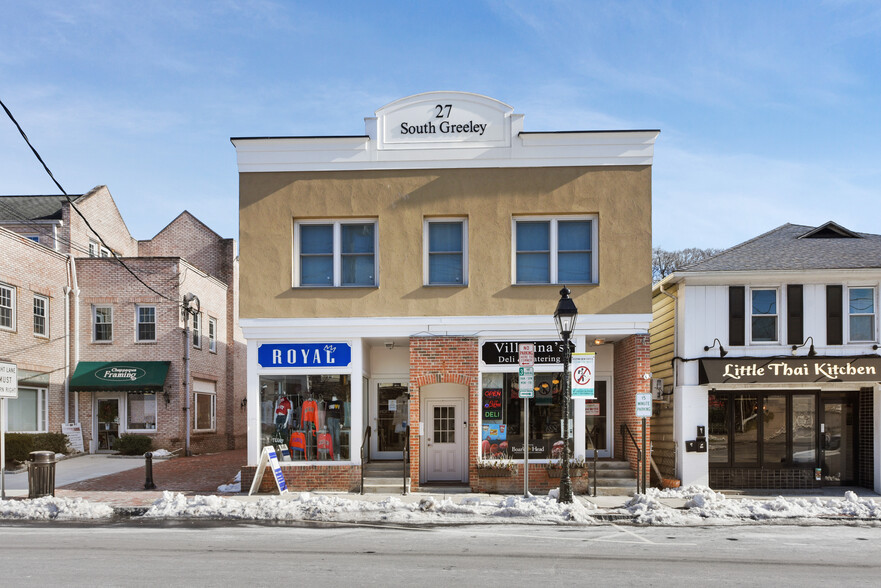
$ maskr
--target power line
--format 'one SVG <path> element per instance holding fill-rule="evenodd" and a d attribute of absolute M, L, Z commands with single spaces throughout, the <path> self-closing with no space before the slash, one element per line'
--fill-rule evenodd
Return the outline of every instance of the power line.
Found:
<path fill-rule="evenodd" d="M 68 194 L 61 185 L 55 178 L 51 171 L 31 143 L 26 134 L 6 105 L 0 99 L 0 105 L 14 124 L 29 147 L 46 172 L 65 197 L 72 209 L 79 215 L 86 225 L 112 255 L 115 260 L 119 263 L 139 282 L 148 289 L 167 301 L 178 303 L 178 300 L 169 297 L 157 291 L 141 279 L 116 253 L 104 240 L 75 205 Z"/>

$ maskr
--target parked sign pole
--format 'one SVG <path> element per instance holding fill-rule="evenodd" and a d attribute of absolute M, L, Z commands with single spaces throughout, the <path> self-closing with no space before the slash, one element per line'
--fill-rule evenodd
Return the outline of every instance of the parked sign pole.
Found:
<path fill-rule="evenodd" d="M 18 398 L 17 364 L 6 362 L 0 362 L 0 499 L 6 500 L 5 487 L 5 465 L 6 461 L 5 446 L 5 424 L 4 426 L 7 404 L 7 398 Z"/>
<path fill-rule="evenodd" d="M 650 458 L 647 451 L 646 426 L 646 418 L 651 416 L 652 412 L 652 393 L 636 393 L 636 416 L 641 418 L 642 432 L 642 460 L 637 478 L 637 492 L 639 493 L 640 479 L 642 486 L 642 493 L 646 493 L 647 483 L 646 469 Z"/>
<path fill-rule="evenodd" d="M 518 348 L 519 370 L 519 397 L 525 401 L 525 409 L 524 446 L 524 498 L 529 497 L 529 407 L 529 399 L 534 396 L 534 344 L 530 343 L 521 343 Z"/>

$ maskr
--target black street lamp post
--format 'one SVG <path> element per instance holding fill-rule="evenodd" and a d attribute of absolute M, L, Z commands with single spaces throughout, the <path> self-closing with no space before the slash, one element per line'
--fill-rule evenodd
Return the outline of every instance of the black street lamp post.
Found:
<path fill-rule="evenodd" d="M 563 362 L 564 366 L 563 387 L 564 392 L 562 417 L 563 441 L 562 469 L 558 499 L 558 503 L 572 503 L 574 499 L 569 469 L 570 455 L 569 414 L 571 399 L 571 392 L 569 372 L 570 350 L 570 338 L 574 330 L 578 312 L 576 307 L 570 296 L 570 290 L 564 286 L 560 291 L 561 296 L 554 314 L 554 318 L 557 330 L 564 343 Z"/>

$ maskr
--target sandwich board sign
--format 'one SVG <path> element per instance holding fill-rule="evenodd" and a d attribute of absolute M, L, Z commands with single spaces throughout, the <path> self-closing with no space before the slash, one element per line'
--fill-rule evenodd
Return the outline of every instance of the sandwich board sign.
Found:
<path fill-rule="evenodd" d="M 285 494 L 288 492 L 282 470 L 278 460 L 277 454 L 272 446 L 265 446 L 262 451 L 251 487 L 249 491 L 249 496 L 254 494 L 259 488 L 262 481 L 263 475 L 267 467 L 271 468 L 280 494 Z"/>

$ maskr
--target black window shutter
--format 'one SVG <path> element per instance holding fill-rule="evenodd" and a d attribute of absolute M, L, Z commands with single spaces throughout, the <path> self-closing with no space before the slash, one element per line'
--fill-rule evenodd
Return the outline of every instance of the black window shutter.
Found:
<path fill-rule="evenodd" d="M 741 286 L 729 286 L 729 346 L 743 346 L 745 343 L 745 287 Z"/>
<path fill-rule="evenodd" d="M 804 340 L 803 315 L 803 285 L 787 285 L 787 341 L 789 345 L 801 345 Z"/>
<path fill-rule="evenodd" d="M 842 322 L 843 306 L 842 294 L 843 288 L 839 285 L 826 285 L 826 345 L 841 345 L 843 341 L 843 320 Z"/>

